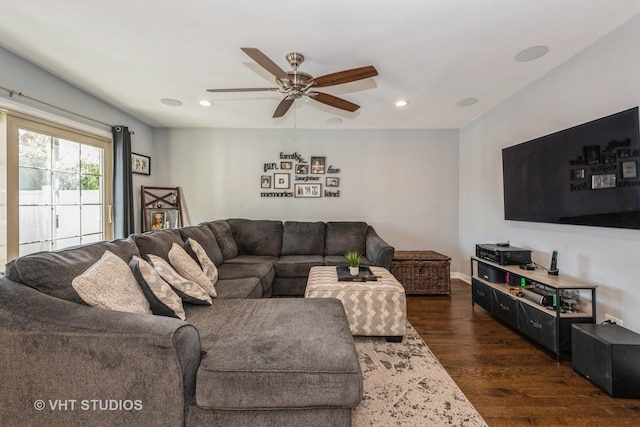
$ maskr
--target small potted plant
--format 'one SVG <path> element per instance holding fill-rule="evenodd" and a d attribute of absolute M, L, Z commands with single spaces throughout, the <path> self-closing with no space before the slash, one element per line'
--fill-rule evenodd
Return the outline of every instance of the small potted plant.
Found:
<path fill-rule="evenodd" d="M 352 276 L 357 276 L 359 273 L 359 269 L 361 261 L 363 256 L 355 251 L 350 251 L 345 254 L 345 257 L 349 266 L 349 271 Z"/>

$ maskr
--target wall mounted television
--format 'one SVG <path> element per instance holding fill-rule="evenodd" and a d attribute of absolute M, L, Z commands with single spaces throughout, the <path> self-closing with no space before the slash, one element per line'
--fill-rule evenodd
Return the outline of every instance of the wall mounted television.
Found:
<path fill-rule="evenodd" d="M 635 229 L 640 229 L 640 144 L 638 106 L 631 109 L 510 147 L 502 149 L 504 193 L 504 212 L 506 220 L 567 224 Z"/>

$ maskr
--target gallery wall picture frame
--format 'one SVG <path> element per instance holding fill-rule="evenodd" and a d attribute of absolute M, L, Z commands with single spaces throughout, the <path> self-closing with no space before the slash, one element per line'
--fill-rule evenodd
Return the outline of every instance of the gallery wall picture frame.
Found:
<path fill-rule="evenodd" d="M 622 178 L 636 178 L 637 176 L 637 165 L 635 161 L 625 161 L 623 162 L 622 163 Z"/>
<path fill-rule="evenodd" d="M 289 189 L 290 187 L 290 174 L 288 173 L 275 173 L 274 176 L 274 189 Z"/>
<path fill-rule="evenodd" d="M 597 145 L 594 145 L 590 146 L 584 146 L 584 150 L 585 160 L 586 164 L 589 165 L 599 164 L 600 162 L 600 147 Z"/>
<path fill-rule="evenodd" d="M 309 166 L 308 164 L 296 164 L 295 171 L 296 174 L 308 174 Z"/>
<path fill-rule="evenodd" d="M 317 157 L 312 156 L 311 159 L 311 173 L 314 174 L 324 174 L 325 172 L 326 157 Z"/>
<path fill-rule="evenodd" d="M 294 194 L 296 198 L 320 198 L 322 195 L 322 184 L 294 184 Z"/>
<path fill-rule="evenodd" d="M 326 187 L 339 187 L 339 178 L 335 177 L 327 177 L 325 183 Z"/>
<path fill-rule="evenodd" d="M 575 180 L 580 180 L 585 178 L 585 170 L 583 169 L 576 169 L 572 171 L 572 179 Z"/>
<path fill-rule="evenodd" d="M 280 169 L 285 170 L 291 170 L 292 168 L 293 163 L 290 161 L 282 161 L 280 164 Z"/>
<path fill-rule="evenodd" d="M 151 211 L 150 214 L 150 229 L 153 230 L 158 230 L 163 229 L 166 227 L 166 223 L 165 219 L 166 215 L 166 212 L 155 211 Z"/>
<path fill-rule="evenodd" d="M 616 188 L 616 174 L 601 174 L 599 175 L 592 175 L 592 189 L 599 189 Z"/>
<path fill-rule="evenodd" d="M 150 157 L 136 153 L 131 153 L 131 165 L 132 173 L 140 174 L 145 175 L 150 175 Z"/>
<path fill-rule="evenodd" d="M 262 175 L 264 176 L 261 176 L 261 188 L 271 188 L 271 176 L 266 175 Z"/>

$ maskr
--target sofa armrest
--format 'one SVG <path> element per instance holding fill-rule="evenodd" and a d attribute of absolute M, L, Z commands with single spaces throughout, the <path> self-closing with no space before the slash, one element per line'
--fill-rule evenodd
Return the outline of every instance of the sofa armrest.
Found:
<path fill-rule="evenodd" d="M 390 271 L 391 268 L 391 264 L 395 249 L 381 238 L 378 235 L 372 226 L 368 226 L 367 231 L 365 244 L 366 246 L 366 258 L 368 259 L 376 265 L 383 267 Z"/>
<path fill-rule="evenodd" d="M 58 299 L 8 279 L 0 274 L 0 376 L 0 381 L 3 385 L 0 392 L 0 425 L 184 425 L 184 409 L 194 399 L 196 374 L 200 361 L 200 343 L 197 329 L 182 320 L 158 316 L 108 311 Z"/>

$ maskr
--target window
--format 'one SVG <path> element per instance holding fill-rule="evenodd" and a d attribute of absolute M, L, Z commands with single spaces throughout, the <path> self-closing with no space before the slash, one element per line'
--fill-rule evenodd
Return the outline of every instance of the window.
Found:
<path fill-rule="evenodd" d="M 109 220 L 111 203 L 111 154 L 110 141 L 96 136 L 39 120 L 8 116 L 7 127 L 7 166 L 8 177 L 7 198 L 7 259 L 43 250 L 53 250 L 75 245 L 111 239 L 112 227 Z"/>

